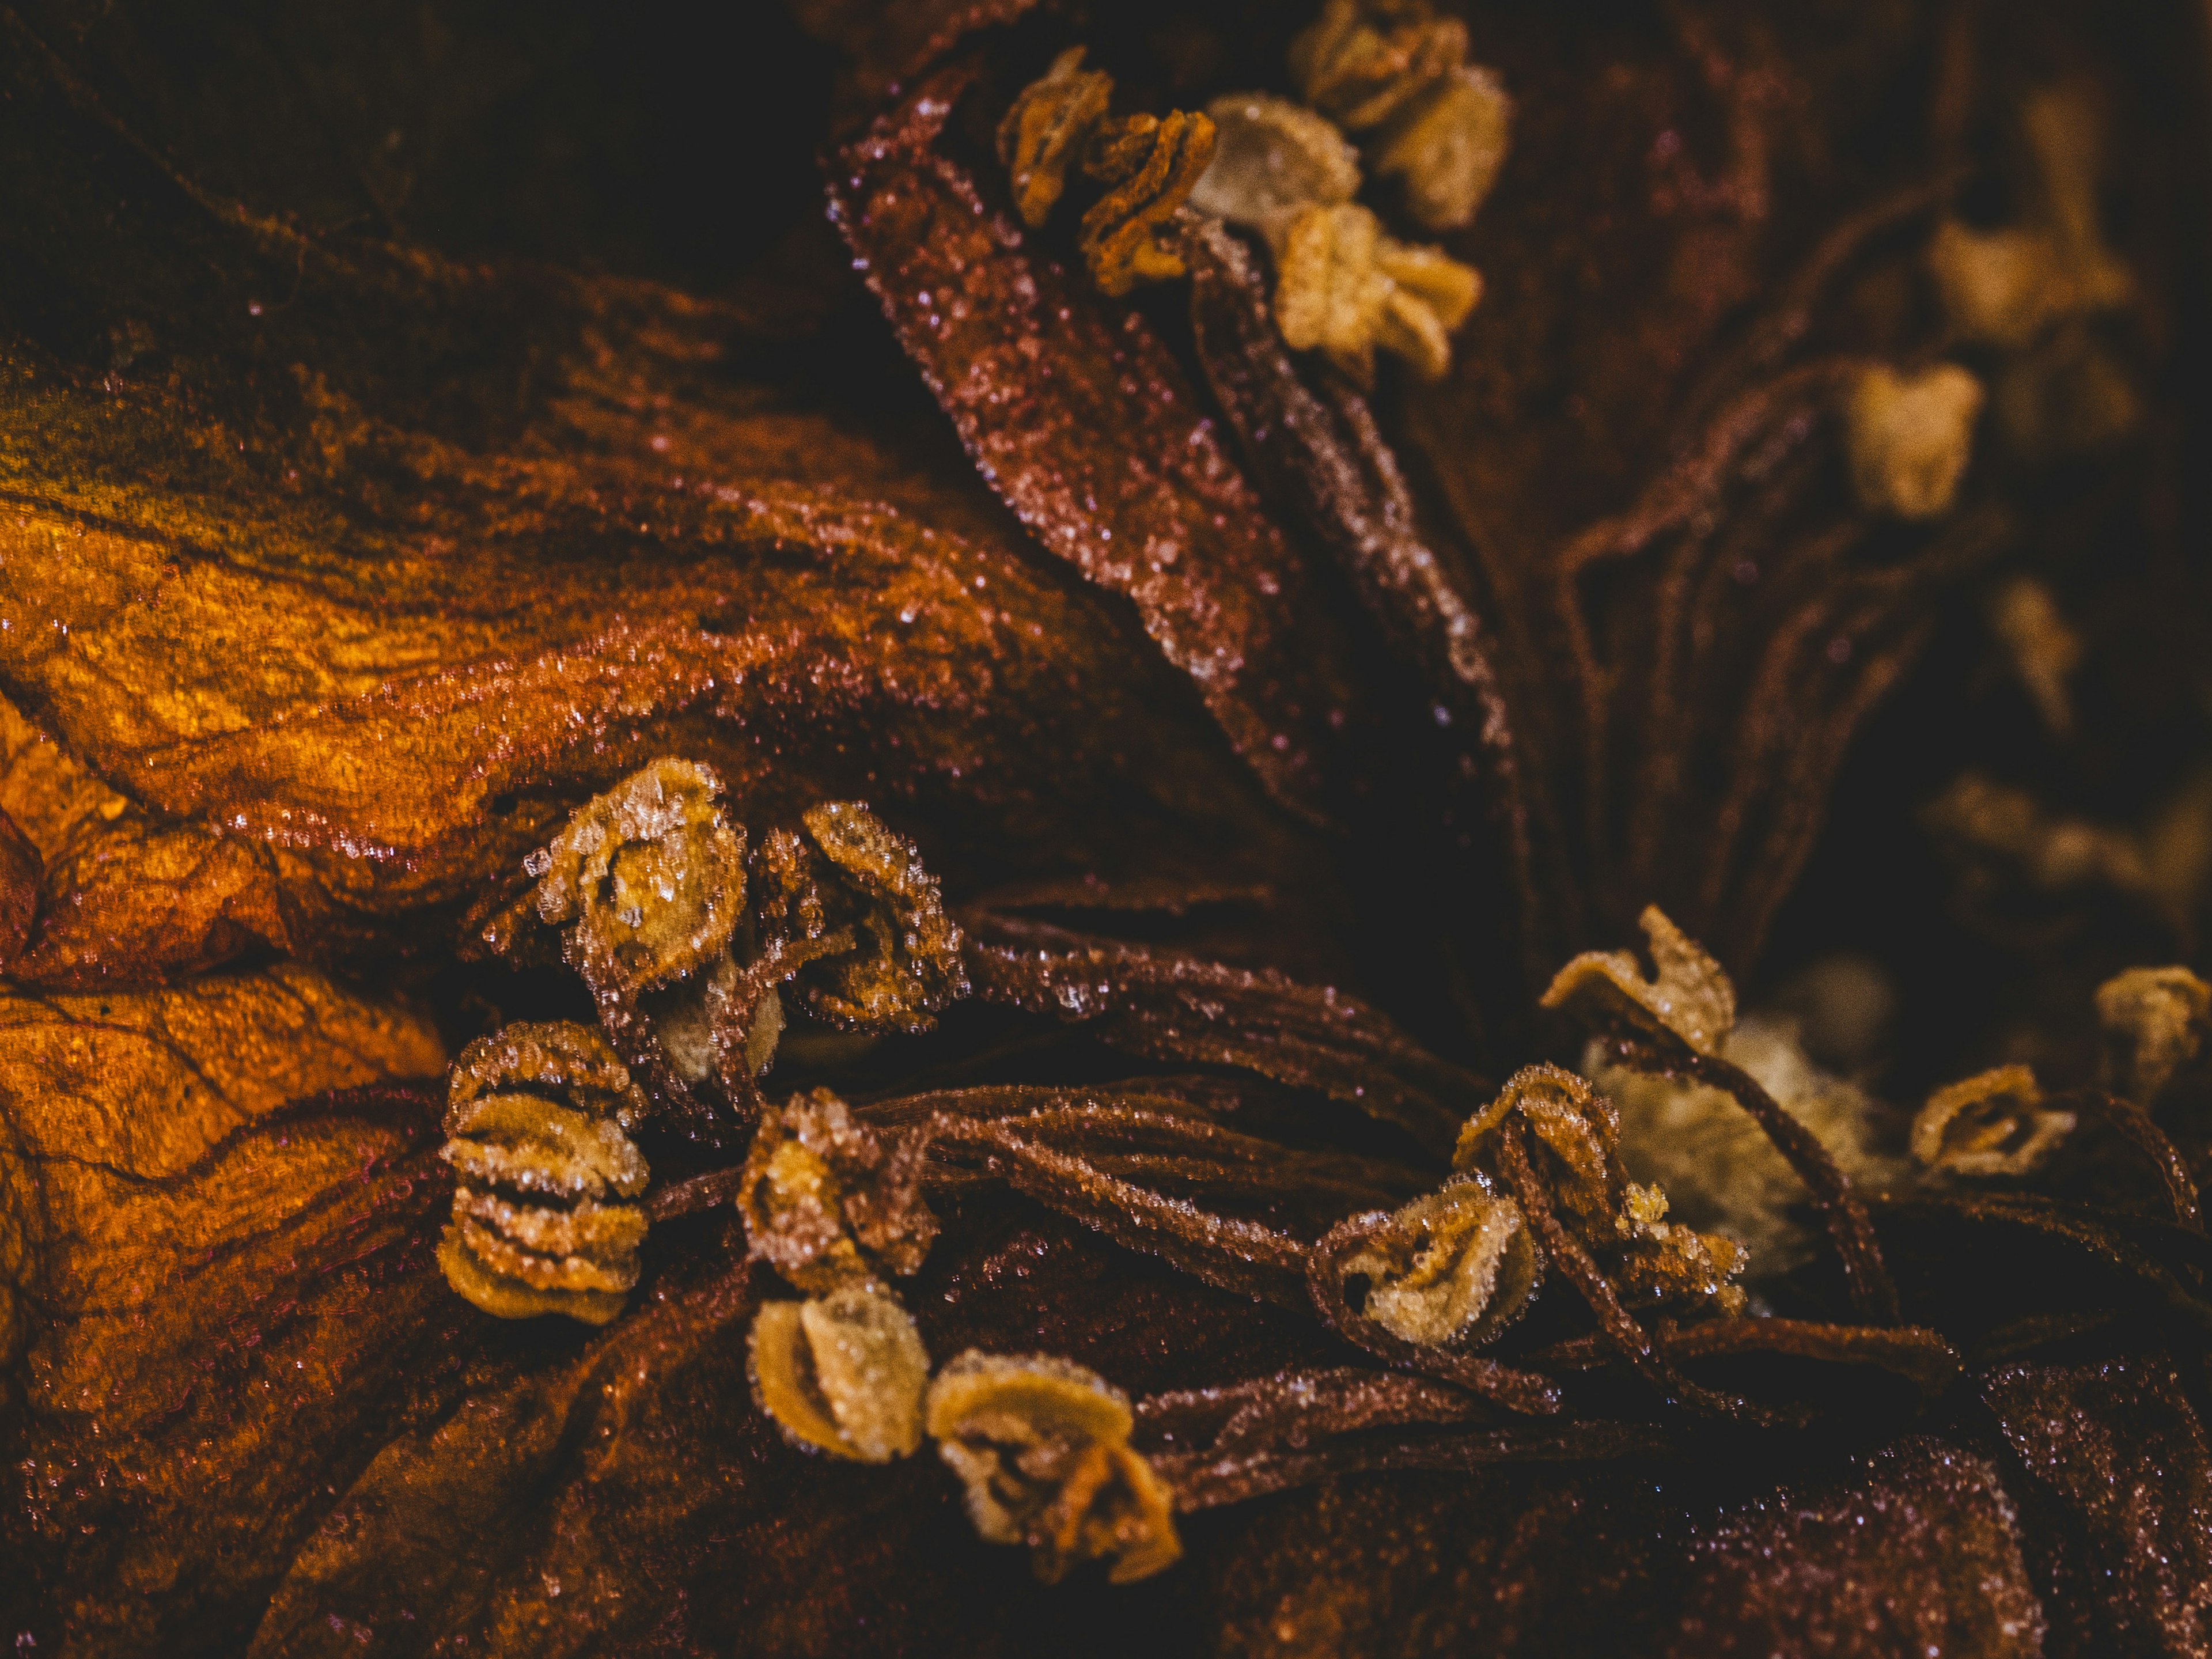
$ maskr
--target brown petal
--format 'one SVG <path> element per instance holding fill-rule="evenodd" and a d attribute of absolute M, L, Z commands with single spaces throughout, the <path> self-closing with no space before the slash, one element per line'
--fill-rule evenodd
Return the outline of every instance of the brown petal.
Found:
<path fill-rule="evenodd" d="M 1219 444 L 1190 384 L 1139 318 L 1110 316 L 1056 266 L 1028 251 L 1016 225 L 988 210 L 971 177 L 933 149 L 961 81 L 933 81 L 837 161 L 832 209 L 908 353 L 921 367 L 985 476 L 1047 550 L 1072 562 L 1095 583 L 1130 598 L 1164 654 L 1194 679 L 1214 718 L 1277 798 L 1315 813 L 1335 755 L 1328 732 L 1346 717 L 1349 694 L 1335 661 L 1337 647 L 1282 537 Z"/>

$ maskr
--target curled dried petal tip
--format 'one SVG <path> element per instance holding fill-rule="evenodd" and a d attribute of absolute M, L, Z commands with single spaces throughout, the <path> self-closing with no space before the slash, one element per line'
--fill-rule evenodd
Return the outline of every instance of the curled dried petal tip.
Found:
<path fill-rule="evenodd" d="M 1472 1348 L 1489 1341 L 1516 1319 L 1533 1297 L 1541 1271 L 1534 1245 L 1518 1206 L 1478 1176 L 1463 1175 L 1395 1212 L 1340 1267 L 1344 1276 L 1362 1275 L 1370 1282 L 1361 1313 L 1403 1340 L 1432 1347 Z"/>
<path fill-rule="evenodd" d="M 2075 1125 L 2074 1114 L 2048 1107 L 2032 1069 L 2025 1065 L 2009 1065 L 1984 1072 L 1936 1091 L 1917 1115 L 1911 1128 L 1911 1145 L 1915 1159 L 1927 1168 L 1962 1176 L 2015 1177 L 2034 1172 Z"/>
<path fill-rule="evenodd" d="M 1165 1569 L 1181 1556 L 1170 1490 L 1146 1459 L 1127 1445 L 1135 1419 L 1126 1396 L 1091 1370 L 1051 1356 L 994 1356 L 970 1349 L 947 1364 L 929 1388 L 925 1425 L 947 1463 L 964 1481 L 970 1518 L 987 1541 L 1026 1544 L 1039 1579 L 1055 1583 L 1077 1564 L 1095 1559 L 1108 1561 L 1110 1583 L 1131 1583 Z"/>
<path fill-rule="evenodd" d="M 878 1286 L 857 1283 L 804 1303 L 774 1302 L 762 1307 L 750 1335 L 749 1368 L 757 1401 L 793 1443 L 854 1461 L 880 1464 L 913 1453 L 921 1442 L 923 1393 L 928 1379 L 928 1357 L 910 1313 Z"/>
<path fill-rule="evenodd" d="M 1847 445 L 1854 487 L 1863 507 L 1910 520 L 1936 519 L 1950 511 L 1970 458 L 1974 428 L 1984 401 L 1984 386 L 1972 373 L 1954 364 L 1941 363 L 1914 374 L 1901 374 L 1884 365 L 1868 369 L 1850 394 L 1846 411 Z"/>
<path fill-rule="evenodd" d="M 484 1311 L 507 1319 L 559 1313 L 596 1326 L 617 1315 L 636 1279 L 647 1220 L 635 1200 L 645 1190 L 650 1170 L 624 1133 L 624 1112 L 642 1101 L 598 1033 L 582 1026 L 525 1024 L 471 1043 L 452 1076 L 443 1158 L 457 1175 L 452 1219 L 438 1248 L 439 1261 L 452 1287 Z"/>
<path fill-rule="evenodd" d="M 2095 993 L 2094 1002 L 2106 1043 L 2105 1071 L 2108 1081 L 2138 1104 L 2148 1106 L 2178 1070 L 2197 1057 L 2209 1016 L 2212 1016 L 2212 988 L 2185 966 L 2130 969 L 2105 982 Z"/>
<path fill-rule="evenodd" d="M 1559 971 L 1540 1000 L 1544 1008 L 1568 1008 L 1596 1024 L 1622 1019 L 1650 1033 L 1680 1041 L 1698 1054 L 1711 1055 L 1735 1025 L 1736 1006 L 1733 983 L 1720 964 L 1653 905 L 1639 917 L 1656 969 L 1654 978 L 1646 981 L 1633 955 L 1626 951 L 1587 952 L 1574 958 Z"/>

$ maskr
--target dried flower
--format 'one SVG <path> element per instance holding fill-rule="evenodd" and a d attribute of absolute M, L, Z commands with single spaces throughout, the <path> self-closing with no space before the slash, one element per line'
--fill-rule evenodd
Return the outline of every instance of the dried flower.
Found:
<path fill-rule="evenodd" d="M 1361 183 L 1357 153 L 1334 125 L 1311 111 L 1279 97 L 1257 93 L 1225 94 L 1207 106 L 1218 135 L 1212 160 L 1192 191 L 1188 203 L 1195 211 L 1257 230 L 1272 247 L 1279 247 L 1291 222 L 1307 206 L 1334 206 L 1350 201 Z"/>
<path fill-rule="evenodd" d="M 1540 1000 L 1542 1007 L 1574 1011 L 1595 1024 L 1625 1019 L 1638 1028 L 1683 1042 L 1698 1054 L 1712 1054 L 1735 1024 L 1735 997 L 1733 984 L 1719 964 L 1653 905 L 1638 917 L 1656 969 L 1654 979 L 1645 981 L 1635 957 L 1628 951 L 1587 952 L 1573 958 L 1556 975 Z"/>
<path fill-rule="evenodd" d="M 771 1302 L 762 1307 L 750 1330 L 749 1365 L 756 1401 L 793 1442 L 860 1462 L 884 1463 L 915 1452 L 921 1441 L 923 1393 L 928 1380 L 928 1358 L 912 1316 L 896 1299 L 872 1285 L 854 1284 L 805 1302 Z"/>
<path fill-rule="evenodd" d="M 1173 110 L 1163 118 L 1139 113 L 1100 127 L 1084 164 L 1086 173 L 1110 187 L 1083 216 L 1079 240 L 1095 282 L 1104 295 L 1120 297 L 1141 283 L 1181 277 L 1185 268 L 1180 255 L 1162 234 L 1206 170 L 1216 143 L 1212 122 L 1203 114 Z"/>
<path fill-rule="evenodd" d="M 545 922 L 571 925 L 572 947 L 622 989 L 635 992 L 708 964 L 727 946 L 744 914 L 744 837 L 726 825 L 717 801 L 722 785 L 710 768 L 665 757 L 651 763 L 579 810 L 557 837 L 527 866 L 538 878 L 536 903 Z"/>
<path fill-rule="evenodd" d="M 981 1536 L 991 1542 L 1027 1544 L 1037 1577 L 1054 1583 L 1080 1561 L 1105 1559 L 1112 1583 L 1132 1583 L 1169 1567 L 1181 1555 L 1170 1492 L 1147 1462 L 1127 1445 L 1134 1419 L 1126 1397 L 1095 1373 L 1056 1357 L 995 1355 L 969 1350 L 946 1365 L 929 1387 L 926 1425 L 945 1459 L 966 1485 L 969 1512 Z"/>
<path fill-rule="evenodd" d="M 625 1072 L 596 1032 L 579 1025 L 526 1025 L 480 1039 L 465 1051 L 452 1076 L 443 1156 L 457 1174 L 452 1219 L 441 1243 L 438 1257 L 452 1287 L 484 1311 L 506 1319 L 558 1312 L 596 1326 L 615 1317 L 636 1279 L 647 1221 L 633 1200 L 643 1192 L 650 1172 L 623 1128 L 643 1107 Z"/>
<path fill-rule="evenodd" d="M 2081 640 L 2063 616 L 2049 585 L 2034 577 L 2022 574 L 2004 581 L 1992 596 L 1990 611 L 1991 626 L 2047 727 L 2056 735 L 2064 738 L 2073 728 L 2073 710 L 2068 683 L 2084 654 Z"/>
<path fill-rule="evenodd" d="M 1854 488 L 1863 506 L 1914 520 L 1938 517 L 1950 511 L 1971 453 L 1972 433 L 1985 396 L 1980 382 L 1970 371 L 1947 362 L 1907 376 L 1881 365 L 1867 370 L 1851 393 L 1846 412 L 1847 440 Z"/>
<path fill-rule="evenodd" d="M 936 879 L 927 872 L 914 844 L 891 831 L 861 803 L 833 803 L 815 806 L 803 816 L 806 838 L 778 831 L 766 837 L 754 865 L 763 930 L 787 943 L 825 941 L 834 931 L 850 929 L 854 942 L 799 969 L 791 988 L 810 1015 L 847 1030 L 916 1033 L 932 1027 L 936 1012 L 969 992 L 961 931 L 944 910 Z"/>
<path fill-rule="evenodd" d="M 2212 1015 L 2212 988 L 2185 966 L 2130 969 L 2100 985 L 2094 999 L 2106 1043 L 2105 1070 L 2107 1079 L 2130 1099 L 2148 1107 L 2177 1070 L 2194 1059 L 2200 1049 L 2208 1015 Z"/>
<path fill-rule="evenodd" d="M 1276 315 L 1285 342 L 1297 350 L 1319 349 L 1348 374 L 1363 381 L 1371 376 L 1373 352 L 1377 344 L 1406 358 L 1425 376 L 1436 379 L 1449 366 L 1449 333 L 1463 322 L 1480 297 L 1480 274 L 1433 249 L 1403 246 L 1382 234 L 1374 214 L 1355 204 L 1310 207 L 1295 216 L 1284 237 L 1276 293 Z"/>
<path fill-rule="evenodd" d="M 927 1136 L 921 1130 L 885 1136 L 854 1117 L 846 1105 L 827 1089 L 817 1089 L 772 1108 L 763 1115 L 744 1170 L 738 1200 L 747 1223 L 752 1256 L 766 1261 L 795 1288 L 819 1296 L 854 1284 L 878 1283 L 877 1268 L 903 1275 L 918 1271 L 939 1226 L 919 1192 Z"/>
<path fill-rule="evenodd" d="M 1060 53 L 1045 75 L 1025 88 L 1003 117 L 997 132 L 998 154 L 1009 170 L 1017 209 L 1024 222 L 1033 228 L 1042 226 L 1065 189 L 1066 173 L 1106 113 L 1114 83 L 1109 74 L 1081 69 L 1086 49 L 1079 45 Z"/>
<path fill-rule="evenodd" d="M 1947 1086 L 1931 1096 L 1913 1122 L 1910 1141 L 1914 1158 L 1929 1169 L 1971 1176 L 2021 1176 L 2034 1171 L 2075 1125 L 2074 1114 L 2046 1107 L 2033 1070 L 2023 1064 L 1996 1067 Z"/>
<path fill-rule="evenodd" d="M 1407 9 L 1364 5 L 1360 0 L 1327 0 L 1318 18 L 1294 40 L 1290 49 L 1290 70 L 1306 101 L 1351 131 L 1361 132 L 1382 125 L 1464 62 L 1468 45 L 1465 24 L 1457 20 L 1412 15 L 1392 21 L 1389 13 Z"/>
<path fill-rule="evenodd" d="M 1493 185 L 1506 157 L 1513 104 L 1497 76 L 1486 69 L 1462 64 L 1418 94 L 1382 136 L 1372 154 L 1376 173 L 1401 179 L 1407 212 L 1425 228 L 1438 231 L 1467 227 Z"/>
<path fill-rule="evenodd" d="M 1471 1174 L 1455 1176 L 1440 1190 L 1407 1203 L 1369 1237 L 1362 1249 L 1341 1263 L 1345 1276 L 1363 1275 L 1371 1283 L 1361 1312 L 1402 1340 L 1431 1347 L 1475 1347 L 1492 1339 L 1526 1308 L 1540 1275 L 1536 1251 L 1521 1212 L 1511 1199 L 1497 1194 L 1486 1177 Z"/>

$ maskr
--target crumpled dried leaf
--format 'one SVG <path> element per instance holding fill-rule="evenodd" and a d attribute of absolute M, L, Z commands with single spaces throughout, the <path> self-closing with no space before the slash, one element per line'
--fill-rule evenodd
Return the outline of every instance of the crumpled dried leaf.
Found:
<path fill-rule="evenodd" d="M 562 830 L 526 866 L 538 878 L 536 905 L 544 921 L 572 928 L 573 949 L 625 993 L 633 994 L 705 966 L 727 947 L 744 915 L 744 834 L 726 823 L 719 805 L 722 782 L 711 768 L 666 757 L 654 761 L 576 811 Z"/>
<path fill-rule="evenodd" d="M 1333 124 L 1300 105 L 1272 94 L 1254 92 L 1224 94 L 1208 105 L 1206 112 L 1216 128 L 1213 159 L 1191 192 L 1189 205 L 1198 212 L 1257 231 L 1272 247 L 1279 247 L 1291 223 L 1305 207 L 1348 203 L 1360 185 L 1358 153 Z"/>
<path fill-rule="evenodd" d="M 737 1199 L 749 1230 L 750 1255 L 767 1261 L 795 1288 L 820 1296 L 850 1285 L 876 1283 L 878 1269 L 908 1276 L 918 1270 L 938 1232 L 938 1222 L 920 1194 L 927 1127 L 881 1135 L 825 1088 L 793 1097 L 764 1113 L 744 1166 Z"/>
<path fill-rule="evenodd" d="M 1110 75 L 1081 69 L 1086 49 L 1078 45 L 1059 53 L 1045 75 L 1025 87 L 1008 109 L 996 132 L 999 159 L 1009 170 L 1017 210 L 1030 228 L 1042 228 L 1065 188 L 1066 175 L 1105 114 L 1114 86 Z"/>
<path fill-rule="evenodd" d="M 1340 1270 L 1370 1280 L 1362 1313 L 1404 1340 L 1430 1346 L 1478 1346 L 1490 1340 L 1524 1310 L 1534 1291 L 1541 1271 L 1533 1241 L 1513 1200 L 1496 1194 L 1486 1180 L 1459 1175 L 1438 1191 L 1407 1204 L 1370 1236 L 1363 1249 L 1343 1261 Z"/>
<path fill-rule="evenodd" d="M 2201 1047 L 2208 1016 L 2212 1016 L 2212 988 L 2185 966 L 2130 969 L 2100 985 L 2094 999 L 2105 1042 L 2105 1072 L 2107 1078 L 2136 1104 L 2148 1107 L 2176 1071 L 2195 1059 Z"/>
<path fill-rule="evenodd" d="M 1216 137 L 1212 120 L 1203 114 L 1173 110 L 1162 118 L 1139 113 L 1100 129 L 1085 161 L 1085 172 L 1108 186 L 1106 193 L 1083 215 L 1079 241 L 1099 291 L 1112 297 L 1124 296 L 1141 283 L 1170 280 L 1185 273 L 1182 259 L 1167 230 L 1206 170 L 1212 155 Z"/>
<path fill-rule="evenodd" d="M 1863 507 L 1913 520 L 1939 518 L 1951 510 L 1971 455 L 1973 430 L 1986 396 L 1980 382 L 1971 372 L 1955 364 L 1941 363 L 1914 374 L 1902 374 L 1883 364 L 1867 369 L 1852 391 L 1846 409 L 1850 460 L 1854 487 Z"/>
<path fill-rule="evenodd" d="M 2034 1172 L 2073 1129 L 2076 1121 L 2074 1113 L 2046 1106 L 2032 1067 L 2008 1064 L 1951 1084 L 1932 1094 L 1915 1118 L 1910 1136 L 1913 1157 L 1924 1167 L 1961 1176 L 2011 1177 Z"/>
<path fill-rule="evenodd" d="M 931 1029 L 938 1012 L 969 992 L 961 931 L 943 909 L 937 878 L 927 871 L 915 845 L 889 829 L 861 803 L 817 804 L 803 815 L 807 840 L 781 831 L 765 837 L 755 866 L 762 925 L 769 936 L 793 942 L 815 942 L 840 929 L 850 933 L 854 943 L 800 966 L 790 988 L 810 1014 L 845 1030 L 918 1033 Z"/>
<path fill-rule="evenodd" d="M 1232 464 L 1171 356 L 1139 318 L 1110 319 L 1052 266 L 1024 249 L 1018 228 L 988 211 L 971 179 L 934 149 L 959 86 L 949 80 L 929 83 L 841 158 L 832 174 L 833 213 L 905 348 L 946 410 L 982 473 L 1047 550 L 1071 562 L 1091 581 L 1130 599 L 1165 657 L 1190 677 L 1231 744 L 1279 799 L 1312 817 L 1322 811 L 1322 781 L 1346 763 L 1357 722 L 1335 623 L 1318 611 L 1285 543 Z"/>
<path fill-rule="evenodd" d="M 1540 1000 L 1545 1008 L 1570 1010 L 1594 1024 L 1621 1020 L 1705 1054 L 1713 1054 L 1735 1025 L 1735 998 L 1732 981 L 1717 963 L 1654 906 L 1647 906 L 1639 918 L 1656 969 L 1649 981 L 1632 952 L 1584 952 L 1559 970 Z"/>
<path fill-rule="evenodd" d="M 987 1541 L 1027 1544 L 1037 1577 L 1053 1583 L 1084 1561 L 1105 1559 L 1111 1583 L 1132 1583 L 1167 1568 L 1182 1555 L 1168 1488 L 1127 1443 L 1134 1420 L 1126 1396 L 1085 1367 L 1052 1357 L 993 1355 L 970 1349 L 947 1364 L 930 1385 L 926 1422 L 945 1461 L 966 1484 L 969 1517 Z"/>
<path fill-rule="evenodd" d="M 928 1381 L 928 1359 L 911 1315 L 890 1295 L 866 1284 L 854 1284 L 803 1303 L 775 1302 L 763 1305 L 749 1337 L 749 1367 L 757 1401 L 794 1443 L 863 1462 L 883 1463 L 913 1453 L 921 1443 L 923 1394 Z"/>
<path fill-rule="evenodd" d="M 457 1175 L 452 1218 L 439 1247 L 439 1261 L 453 1289 L 485 1312 L 511 1320 L 557 1313 L 597 1326 L 619 1314 L 641 1269 L 637 1255 L 648 1231 L 646 1214 L 637 1204 L 650 1171 L 623 1132 L 644 1120 L 647 1103 L 598 1031 L 575 1024 L 525 1023 L 480 1037 L 459 1057 L 450 1081 L 443 1157 Z"/>

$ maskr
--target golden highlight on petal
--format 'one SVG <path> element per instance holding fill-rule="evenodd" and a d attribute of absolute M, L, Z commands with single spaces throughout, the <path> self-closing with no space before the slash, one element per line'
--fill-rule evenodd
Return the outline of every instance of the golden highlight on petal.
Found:
<path fill-rule="evenodd" d="M 1054 1583 L 1083 1561 L 1105 1559 L 1109 1583 L 1131 1583 L 1164 1570 L 1181 1556 L 1170 1493 L 1148 1462 L 1127 1443 L 1135 1421 L 1126 1397 L 1092 1371 L 1054 1356 L 1003 1356 L 969 1350 L 948 1364 L 932 1383 L 927 1400 L 927 1427 L 945 1460 L 966 1485 L 969 1516 L 985 1540 L 1028 1545 L 1037 1577 Z"/>
<path fill-rule="evenodd" d="M 1911 1125 L 1911 1146 L 1915 1158 L 1926 1168 L 1960 1176 L 2010 1177 L 2033 1173 L 2075 1127 L 2075 1114 L 2046 1107 L 2033 1069 L 2024 1065 L 2008 1065 L 1954 1083 L 1931 1095 Z"/>
<path fill-rule="evenodd" d="M 922 1439 L 922 1398 L 928 1379 L 928 1357 L 911 1316 L 894 1297 L 872 1285 L 853 1285 L 804 1303 L 767 1303 L 757 1315 L 750 1336 L 749 1362 L 756 1401 L 794 1443 L 857 1462 L 884 1463 L 915 1452 Z"/>
<path fill-rule="evenodd" d="M 1653 979 L 1646 981 L 1635 957 L 1627 951 L 1587 952 L 1569 962 L 1554 978 L 1540 1000 L 1545 1008 L 1566 1009 L 1595 1026 L 1621 1018 L 1638 1027 L 1683 1042 L 1698 1054 L 1711 1054 L 1732 1029 L 1736 1017 L 1734 984 L 1717 963 L 1653 905 L 1639 917 L 1656 969 Z"/>

